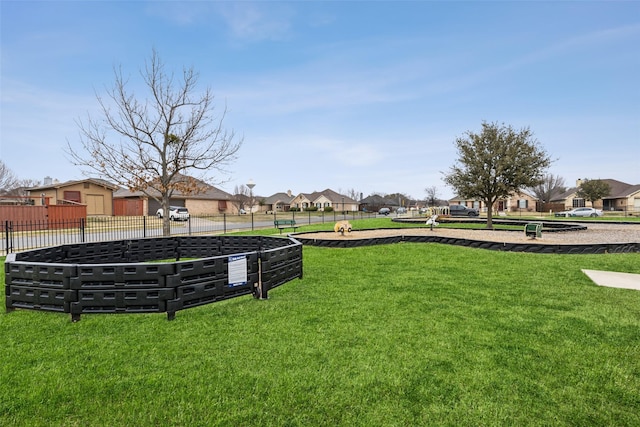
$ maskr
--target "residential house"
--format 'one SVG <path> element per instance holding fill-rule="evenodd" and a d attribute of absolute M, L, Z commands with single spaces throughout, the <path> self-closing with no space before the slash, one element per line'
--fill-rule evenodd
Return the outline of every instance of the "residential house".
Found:
<path fill-rule="evenodd" d="M 360 201 L 360 210 L 364 212 L 377 212 L 381 208 L 397 208 L 398 204 L 397 200 L 389 199 L 383 196 L 378 195 L 374 194 L 369 196 L 365 198 Z"/>
<path fill-rule="evenodd" d="M 519 191 L 506 198 L 497 200 L 493 207 L 493 212 L 531 212 L 536 211 L 536 206 L 537 198 L 523 191 Z M 460 198 L 462 197 L 457 196 L 449 200 L 449 204 L 459 204 L 471 208 L 477 209 L 481 212 L 487 212 L 487 207 L 484 201 Z"/>
<path fill-rule="evenodd" d="M 232 204 L 233 197 L 231 194 L 203 182 L 199 181 L 200 191 L 192 193 L 184 193 L 179 191 L 175 191 L 170 200 L 170 206 L 179 206 L 186 207 L 189 211 L 191 215 L 214 215 L 226 213 L 231 214 L 237 214 L 237 208 Z M 161 204 L 156 198 L 152 197 L 140 191 L 133 192 L 126 189 L 120 189 L 114 195 L 115 205 L 122 204 L 114 213 L 116 215 L 155 215 Z M 155 194 L 159 199 L 160 193 L 154 190 L 150 190 L 150 194 Z"/>
<path fill-rule="evenodd" d="M 268 213 L 276 213 L 286 212 L 290 210 L 291 204 L 293 197 L 291 190 L 288 190 L 286 193 L 282 192 L 276 193 L 264 199 L 264 201 L 261 208 L 265 210 Z"/>
<path fill-rule="evenodd" d="M 551 202 L 563 204 L 565 210 L 569 210 L 578 207 L 592 207 L 608 211 L 640 212 L 640 184 L 634 185 L 611 179 L 601 179 L 610 186 L 610 194 L 592 203 L 578 196 L 577 193 L 582 183 L 582 180 L 576 180 L 576 186 L 555 197 Z"/>
<path fill-rule="evenodd" d="M 535 212 L 538 198 L 524 191 L 519 191 L 514 193 L 509 197 L 503 200 L 498 200 L 497 205 L 495 210 L 499 212 Z"/>
<path fill-rule="evenodd" d="M 86 205 L 86 213 L 90 216 L 112 215 L 113 207 L 113 192 L 119 188 L 116 185 L 100 179 L 89 179 L 60 182 L 55 182 L 47 177 L 43 185 L 26 189 L 34 201 L 34 206 L 59 205 Z"/>
<path fill-rule="evenodd" d="M 311 207 L 315 207 L 319 211 L 325 210 L 325 208 L 330 207 L 335 211 L 358 211 L 358 202 L 353 199 L 329 189 L 322 190 L 324 191 L 309 193 L 301 193 L 292 199 L 290 203 L 291 208 L 295 208 L 300 210 L 304 210 Z"/>

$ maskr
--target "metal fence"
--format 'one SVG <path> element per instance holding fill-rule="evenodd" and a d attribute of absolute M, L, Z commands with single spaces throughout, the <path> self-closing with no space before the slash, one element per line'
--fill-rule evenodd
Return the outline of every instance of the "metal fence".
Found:
<path fill-rule="evenodd" d="M 5 220 L 0 222 L 0 231 L 2 238 L 0 245 L 0 256 L 15 252 L 64 244 L 95 242 L 153 237 L 162 237 L 162 220 L 153 216 L 117 217 L 93 217 L 70 220 L 48 221 L 17 221 Z M 171 236 L 213 234 L 225 234 L 231 232 L 269 228 L 273 228 L 275 219 L 292 219 L 299 226 L 334 222 L 345 219 L 351 220 L 375 217 L 376 213 L 352 212 L 288 212 L 273 214 L 222 215 L 208 216 L 193 216 L 187 221 L 171 221 Z"/>

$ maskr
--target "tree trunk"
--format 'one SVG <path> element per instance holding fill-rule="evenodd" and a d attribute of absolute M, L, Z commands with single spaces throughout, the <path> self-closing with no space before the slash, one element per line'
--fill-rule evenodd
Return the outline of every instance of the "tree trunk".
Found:
<path fill-rule="evenodd" d="M 171 234 L 170 224 L 169 209 L 170 204 L 168 195 L 163 195 L 162 200 L 162 208 L 163 212 L 162 223 L 163 237 L 169 237 Z"/>
<path fill-rule="evenodd" d="M 493 230 L 492 217 L 492 206 L 489 206 L 487 210 L 487 218 L 486 229 L 491 230 Z"/>
<path fill-rule="evenodd" d="M 497 198 L 493 199 L 485 200 L 485 201 L 487 208 L 487 218 L 486 229 L 491 230 L 493 230 L 493 225 L 492 221 L 493 215 L 493 207 L 495 203 L 497 200 Z"/>

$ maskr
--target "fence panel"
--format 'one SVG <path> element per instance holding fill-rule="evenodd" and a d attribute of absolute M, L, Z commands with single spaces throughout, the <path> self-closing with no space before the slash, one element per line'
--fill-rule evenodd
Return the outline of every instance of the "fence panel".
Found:
<path fill-rule="evenodd" d="M 49 224 L 49 229 L 65 228 L 71 224 L 73 226 L 80 227 L 81 221 L 85 221 L 87 217 L 87 209 L 86 205 L 51 205 L 47 207 L 47 212 Z"/>
<path fill-rule="evenodd" d="M 5 231 L 4 226 L 7 221 L 20 222 L 27 222 L 40 221 L 46 228 L 47 210 L 46 206 L 0 206 L 0 226 L 3 232 Z"/>
<path fill-rule="evenodd" d="M 5 305 L 7 312 L 19 308 L 70 313 L 74 322 L 84 313 L 149 313 L 166 312 L 170 321 L 174 318 L 176 311 L 238 296 L 251 294 L 262 299 L 266 298 L 268 290 L 289 280 L 302 277 L 302 246 L 297 240 L 272 237 L 235 236 L 238 242 L 230 246 L 243 249 L 236 253 L 207 258 L 182 261 L 144 262 L 151 255 L 154 261 L 160 261 L 182 244 L 190 248 L 202 249 L 201 245 L 213 244 L 215 239 L 170 237 L 159 239 L 143 239 L 118 242 L 88 243 L 80 245 L 61 245 L 58 250 L 42 249 L 29 252 L 8 254 L 5 264 Z M 283 246 L 261 252 L 263 240 L 273 239 L 273 246 Z M 131 263 L 122 263 L 126 251 L 132 251 Z M 104 263 L 94 264 L 85 262 L 103 257 Z M 58 263 L 62 255 L 68 263 Z M 227 243 L 232 243 L 229 236 L 224 238 Z M 258 245 L 252 248 L 247 245 Z"/>

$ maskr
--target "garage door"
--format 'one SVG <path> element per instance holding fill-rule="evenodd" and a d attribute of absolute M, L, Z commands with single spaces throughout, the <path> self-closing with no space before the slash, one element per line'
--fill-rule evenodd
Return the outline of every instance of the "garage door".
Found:
<path fill-rule="evenodd" d="M 88 194 L 86 197 L 87 205 L 87 215 L 105 215 L 105 210 L 104 195 L 92 195 Z"/>

